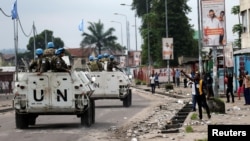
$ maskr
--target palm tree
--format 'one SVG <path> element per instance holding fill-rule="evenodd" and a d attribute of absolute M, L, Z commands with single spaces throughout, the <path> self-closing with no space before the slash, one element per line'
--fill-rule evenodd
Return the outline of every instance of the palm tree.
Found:
<path fill-rule="evenodd" d="M 84 33 L 82 35 L 84 38 L 81 42 L 80 46 L 83 47 L 86 45 L 91 44 L 96 44 L 96 45 L 98 48 L 98 53 L 101 54 L 101 49 L 104 48 L 108 48 L 113 45 L 115 44 L 115 40 L 117 40 L 117 37 L 112 35 L 112 34 L 115 30 L 114 28 L 110 28 L 106 31 L 104 31 L 104 26 L 99 19 L 98 23 L 87 22 L 91 25 L 88 28 L 88 29 L 91 33 L 92 34 Z"/>
<path fill-rule="evenodd" d="M 238 40 L 237 38 L 235 42 L 236 46 L 238 46 L 240 50 L 241 48 L 241 39 L 242 29 L 242 25 L 240 21 L 240 6 L 238 5 L 235 6 L 233 6 L 231 10 L 231 13 L 235 15 L 239 15 L 238 16 L 239 23 L 233 26 L 233 30 L 232 28 L 233 33 L 238 33 Z"/>

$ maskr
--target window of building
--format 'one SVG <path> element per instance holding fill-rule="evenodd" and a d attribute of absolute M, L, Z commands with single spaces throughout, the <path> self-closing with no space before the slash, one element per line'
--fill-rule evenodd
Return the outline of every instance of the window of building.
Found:
<path fill-rule="evenodd" d="M 248 31 L 248 27 L 247 23 L 248 25 L 247 19 L 248 21 L 247 11 L 246 10 L 241 12 L 242 20 L 243 31 L 242 32 L 244 33 Z"/>

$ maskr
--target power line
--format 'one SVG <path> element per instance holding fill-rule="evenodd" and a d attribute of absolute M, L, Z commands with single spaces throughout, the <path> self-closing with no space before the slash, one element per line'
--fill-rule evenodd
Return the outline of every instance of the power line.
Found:
<path fill-rule="evenodd" d="M 6 17 L 11 17 L 11 15 L 7 15 L 2 9 L 1 7 L 0 10 Z"/>
<path fill-rule="evenodd" d="M 19 24 L 21 28 L 23 34 L 27 37 L 28 37 L 32 34 L 33 28 L 32 26 L 30 33 L 28 34 L 25 33 L 22 26 L 20 19 L 19 17 L 18 22 L 19 20 Z"/>

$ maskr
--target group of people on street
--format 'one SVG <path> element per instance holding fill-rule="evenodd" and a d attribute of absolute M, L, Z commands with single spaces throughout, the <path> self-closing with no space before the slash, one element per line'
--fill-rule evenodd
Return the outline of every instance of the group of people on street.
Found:
<path fill-rule="evenodd" d="M 105 55 L 99 54 L 95 59 L 95 57 L 91 55 L 90 57 L 89 55 L 89 62 L 87 63 L 88 67 L 90 70 L 91 71 L 113 71 L 115 69 L 119 69 L 118 65 L 120 64 L 120 63 L 116 61 L 113 55 L 109 55 L 106 53 L 103 54 Z"/>
<path fill-rule="evenodd" d="M 55 49 L 54 43 L 52 42 L 48 42 L 47 47 L 44 51 L 42 48 L 35 49 L 37 50 L 35 52 L 37 56 L 30 64 L 29 67 L 29 71 L 32 72 L 37 72 L 38 75 L 40 75 L 44 72 L 49 72 L 47 71 L 56 72 L 70 72 L 70 68 L 62 58 L 65 54 L 65 52 L 64 48 L 61 48 Z"/>
<path fill-rule="evenodd" d="M 238 85 L 237 92 L 238 100 L 241 100 L 241 95 L 243 94 L 245 102 L 245 105 L 250 105 L 250 76 L 248 72 L 249 71 L 245 71 L 245 72 L 241 69 L 239 69 L 239 76 L 237 78 L 239 86 Z M 227 98 L 227 102 L 230 102 L 230 98 L 229 98 L 231 95 L 232 101 L 234 104 L 234 100 L 233 85 L 233 75 L 231 73 L 227 73 L 226 71 L 225 80 L 225 84 L 227 84 L 227 89 L 226 94 Z M 230 92 L 230 96 L 229 94 Z"/>

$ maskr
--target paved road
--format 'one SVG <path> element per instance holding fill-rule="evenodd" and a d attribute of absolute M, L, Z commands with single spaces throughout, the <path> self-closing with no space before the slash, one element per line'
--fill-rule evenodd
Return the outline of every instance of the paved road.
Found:
<path fill-rule="evenodd" d="M 122 107 L 122 101 L 118 100 L 96 100 L 96 123 L 89 128 L 80 126 L 80 119 L 75 116 L 67 116 L 63 115 L 59 116 L 39 116 L 37 119 L 36 125 L 32 126 L 28 129 L 24 130 L 16 129 L 15 124 L 15 114 L 13 110 L 12 111 L 0 113 L 0 141 L 11 141 L 15 140 L 24 141 L 42 141 L 46 140 L 51 141 L 58 141 L 56 140 L 65 141 L 78 141 L 82 140 L 87 141 L 92 141 L 97 140 L 101 141 L 106 140 L 107 136 L 110 132 L 108 131 L 119 127 L 123 124 L 127 122 L 135 115 L 140 112 L 148 106 L 148 100 L 140 96 L 137 92 L 133 90 L 132 106 L 128 108 Z"/>

